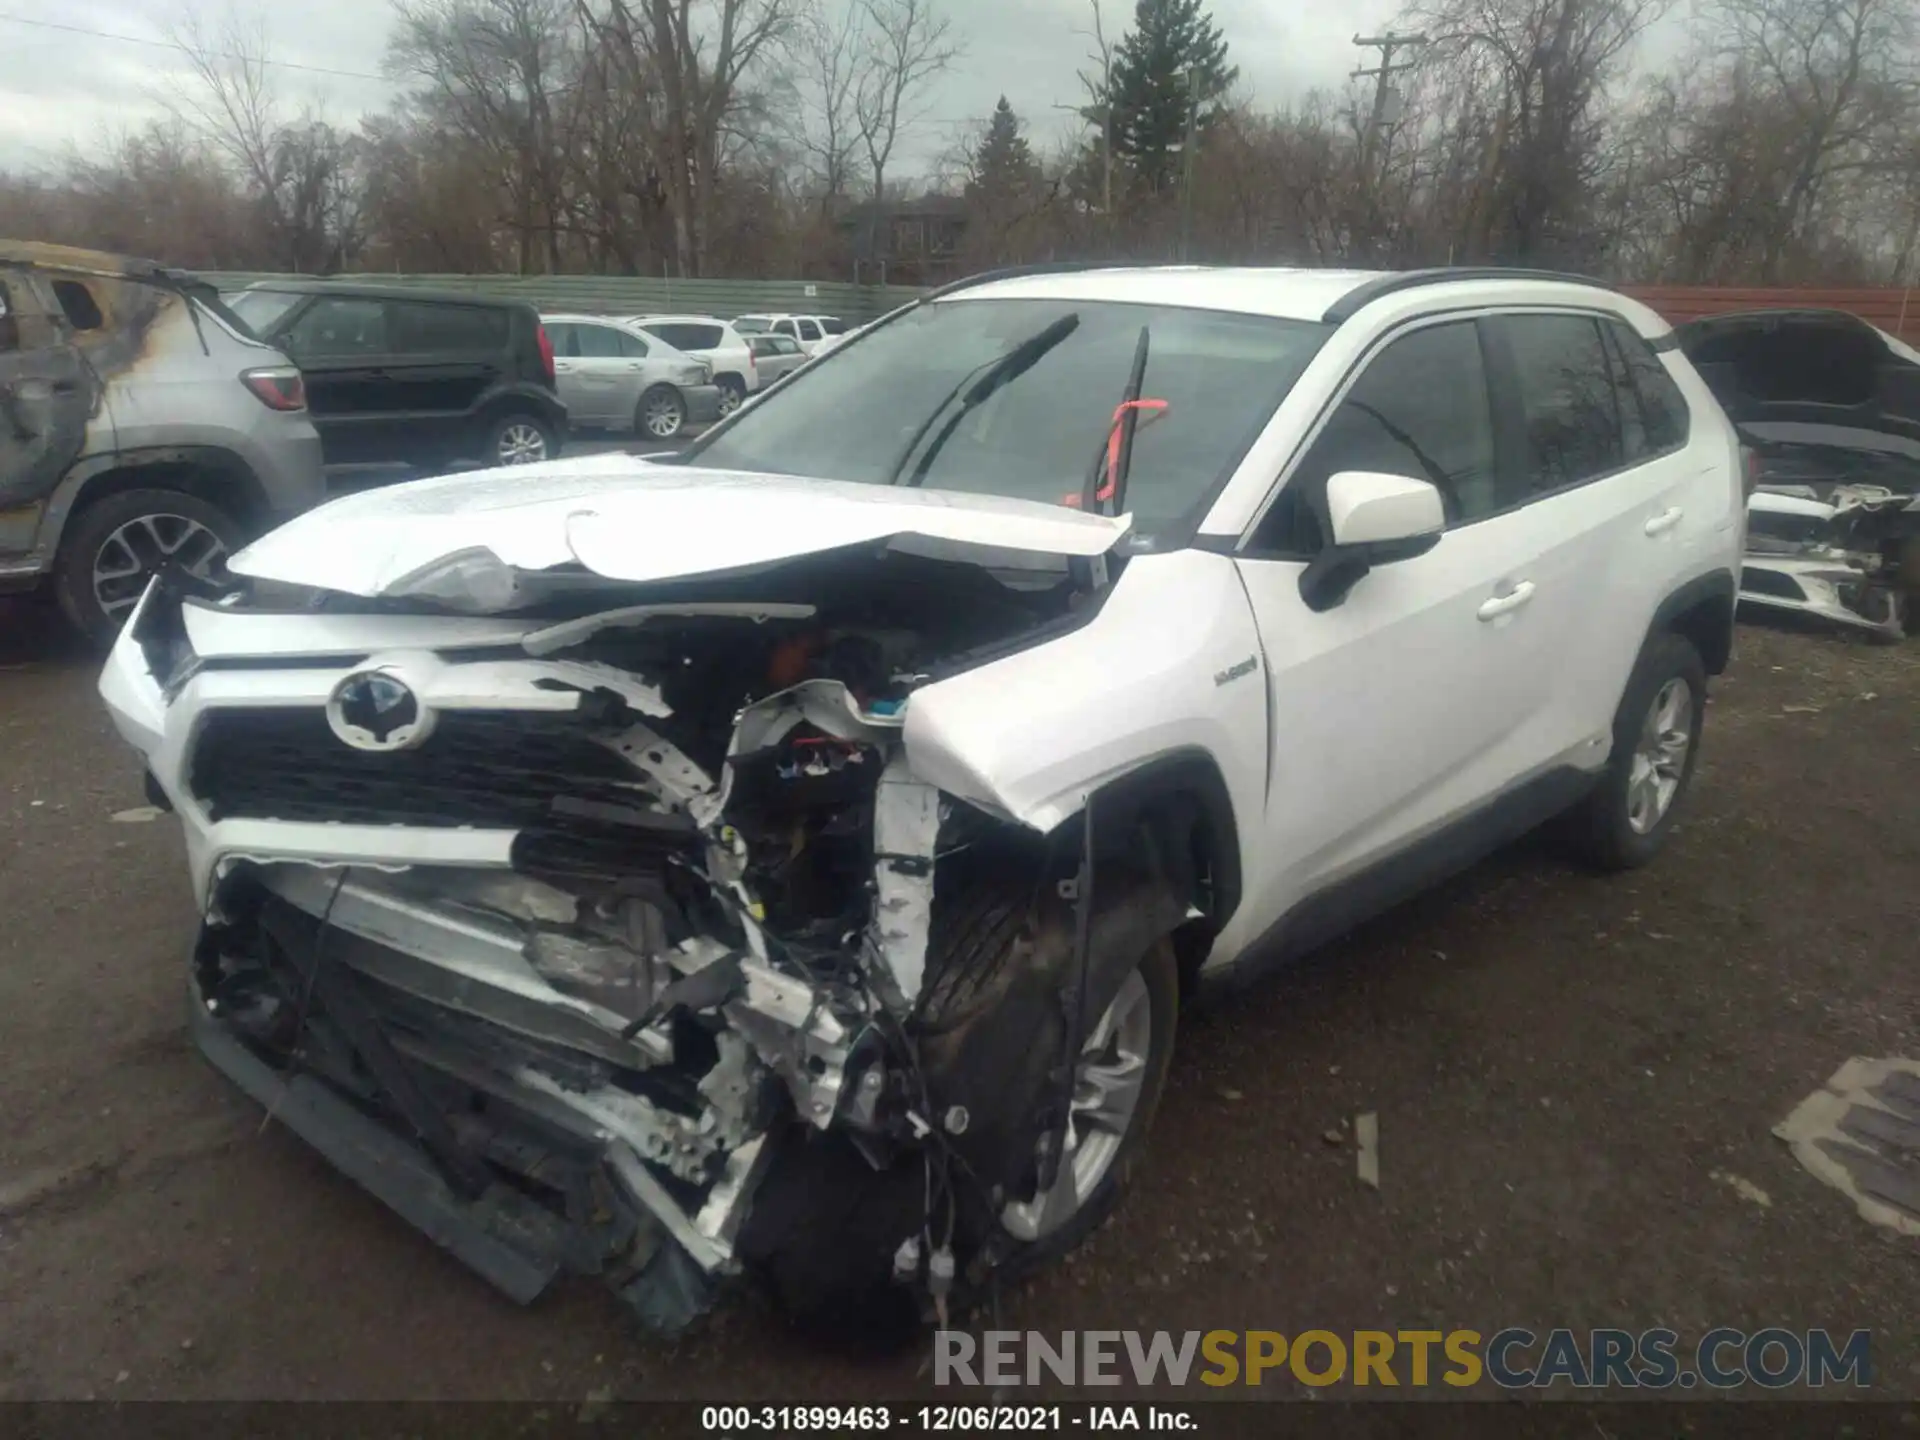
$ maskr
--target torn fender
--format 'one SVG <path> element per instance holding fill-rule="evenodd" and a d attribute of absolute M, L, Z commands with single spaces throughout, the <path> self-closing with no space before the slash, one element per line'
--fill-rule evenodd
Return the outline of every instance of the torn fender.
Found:
<path fill-rule="evenodd" d="M 1130 559 L 1098 614 L 1083 626 L 1050 642 L 1013 654 L 914 692 L 906 711 L 903 738 L 914 774 L 951 795 L 1040 831 L 1049 831 L 1081 809 L 1088 793 L 1164 755 L 1186 751 L 1205 752 L 1219 766 L 1239 821 L 1243 849 L 1265 809 L 1267 680 L 1253 617 L 1231 558 L 1191 550 Z"/>

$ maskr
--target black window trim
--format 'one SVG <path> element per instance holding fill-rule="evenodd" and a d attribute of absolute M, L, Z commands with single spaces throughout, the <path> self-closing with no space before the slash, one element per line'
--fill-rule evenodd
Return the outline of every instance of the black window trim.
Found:
<path fill-rule="evenodd" d="M 1622 342 L 1617 335 L 1617 328 L 1624 328 L 1648 347 L 1654 365 L 1659 368 L 1680 404 L 1680 438 L 1675 442 L 1647 451 L 1631 464 L 1644 464 L 1684 450 L 1691 442 L 1693 434 L 1693 408 L 1683 389 L 1667 370 L 1664 362 L 1660 360 L 1661 348 L 1653 342 L 1644 340 L 1624 317 L 1613 316 L 1614 325 L 1602 322 L 1601 330 L 1610 358 L 1617 358 L 1623 368 L 1624 382 L 1633 399 L 1641 420 L 1643 434 L 1650 437 L 1653 430 L 1649 401 L 1637 376 L 1631 358 L 1622 352 Z"/>
<path fill-rule="evenodd" d="M 1206 547 L 1241 558 L 1304 564 L 1313 556 L 1254 548 L 1253 539 L 1316 441 L 1368 365 L 1392 342 L 1422 328 L 1464 320 L 1473 321 L 1480 334 L 1494 432 L 1496 465 L 1503 480 L 1512 479 L 1511 467 L 1517 460 L 1513 430 L 1519 407 L 1512 357 L 1494 329 L 1481 323 L 1488 319 L 1541 314 L 1574 315 L 1599 321 L 1614 320 L 1633 328 L 1631 321 L 1610 308 L 1582 306 L 1570 301 L 1531 301 L 1490 304 L 1485 301 L 1412 315 L 1381 333 L 1341 376 L 1325 405 L 1281 465 L 1278 477 L 1239 535 L 1227 543 L 1210 537 Z M 1688 419 L 1681 442 L 1610 470 L 1529 495 L 1524 499 L 1444 528 L 1442 535 L 1509 515 L 1525 507 L 1622 474 L 1686 448 L 1692 439 L 1692 406 L 1681 391 Z"/>

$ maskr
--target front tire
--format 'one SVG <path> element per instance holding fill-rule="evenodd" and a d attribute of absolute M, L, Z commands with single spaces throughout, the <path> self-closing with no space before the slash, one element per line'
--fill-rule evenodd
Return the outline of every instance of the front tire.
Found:
<path fill-rule="evenodd" d="M 55 596 L 69 621 L 96 650 L 109 649 L 152 577 L 170 563 L 200 579 L 216 582 L 224 578 L 227 558 L 243 544 L 242 526 L 231 516 L 206 500 L 182 491 L 155 488 L 128 491 L 105 498 L 82 510 L 66 529 L 54 571 Z"/>
<path fill-rule="evenodd" d="M 1707 698 L 1705 667 L 1694 644 L 1678 634 L 1663 633 L 1650 637 L 1637 662 L 1614 720 L 1612 753 L 1598 785 L 1564 817 L 1564 836 L 1578 857 L 1599 870 L 1618 871 L 1644 866 L 1660 851 L 1672 829 L 1690 785 L 1698 757 Z"/>

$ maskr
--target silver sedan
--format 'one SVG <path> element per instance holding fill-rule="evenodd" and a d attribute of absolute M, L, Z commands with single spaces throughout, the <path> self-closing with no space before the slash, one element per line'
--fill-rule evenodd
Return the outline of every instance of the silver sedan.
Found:
<path fill-rule="evenodd" d="M 657 440 L 673 439 L 688 424 L 707 423 L 719 415 L 721 394 L 706 363 L 688 356 L 625 321 L 602 316 L 552 313 L 541 318 L 553 348 L 556 386 L 573 426 L 633 433 Z"/>

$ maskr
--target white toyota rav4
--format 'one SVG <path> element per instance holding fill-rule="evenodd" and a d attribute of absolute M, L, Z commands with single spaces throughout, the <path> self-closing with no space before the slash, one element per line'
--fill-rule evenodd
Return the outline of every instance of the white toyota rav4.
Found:
<path fill-rule="evenodd" d="M 237 554 L 229 587 L 158 579 L 110 657 L 101 691 L 185 831 L 199 929 L 190 964 L 195 1036 L 213 1063 L 362 1184 L 515 1297 L 532 1298 L 560 1271 L 602 1273 L 652 1326 L 681 1327 L 735 1274 L 758 1275 L 799 1315 L 882 1318 L 948 1306 L 1079 1241 L 1114 1203 L 1164 1087 L 1181 1000 L 1289 958 L 1549 819 L 1601 867 L 1642 864 L 1667 839 L 1698 754 L 1708 676 L 1727 665 L 1745 520 L 1737 436 L 1653 312 L 1596 284 L 1532 273 L 1178 269 L 1010 273 L 950 287 L 882 321 L 665 461 L 604 454 L 339 498 Z"/>

